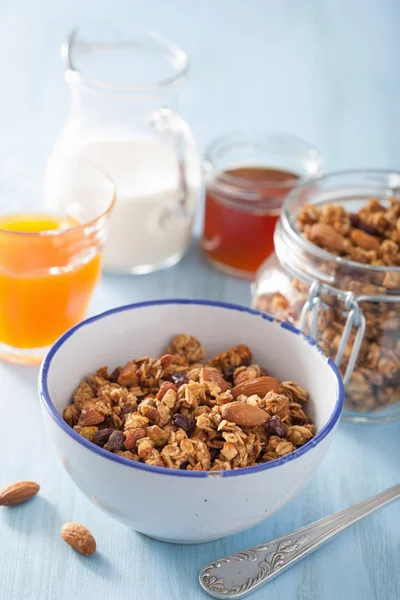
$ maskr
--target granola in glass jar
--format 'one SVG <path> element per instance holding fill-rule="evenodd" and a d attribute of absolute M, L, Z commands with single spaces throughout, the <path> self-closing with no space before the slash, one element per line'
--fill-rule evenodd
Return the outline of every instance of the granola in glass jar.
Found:
<path fill-rule="evenodd" d="M 345 378 L 347 415 L 355 420 L 381 421 L 400 416 L 400 198 L 387 189 L 390 177 L 400 182 L 400 175 L 377 172 L 357 172 L 331 175 L 309 183 L 294 191 L 285 203 L 282 218 L 275 235 L 276 256 L 261 268 L 254 287 L 254 306 L 279 318 L 310 328 L 313 320 L 315 337 L 326 353 L 335 358 L 339 355 L 340 369 Z M 375 178 L 381 187 L 379 196 L 370 197 L 370 180 Z M 345 327 L 351 308 L 357 312 L 357 319 L 349 329 Z M 362 318 L 365 328 L 362 337 L 358 335 Z M 344 330 L 350 335 L 343 341 Z"/>

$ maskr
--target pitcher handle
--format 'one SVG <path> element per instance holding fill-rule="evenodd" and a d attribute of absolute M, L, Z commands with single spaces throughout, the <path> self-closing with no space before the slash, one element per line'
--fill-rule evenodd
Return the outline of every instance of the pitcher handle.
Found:
<path fill-rule="evenodd" d="M 196 156 L 195 141 L 188 125 L 182 118 L 171 109 L 167 107 L 163 107 L 153 112 L 150 117 L 149 122 L 160 135 L 174 148 L 177 159 L 178 167 L 178 195 L 176 204 L 173 211 L 180 216 L 189 217 L 193 216 L 194 210 L 189 200 L 190 192 L 188 181 L 188 174 L 189 168 L 188 164 L 189 156 Z M 200 165 L 198 171 L 200 172 Z"/>

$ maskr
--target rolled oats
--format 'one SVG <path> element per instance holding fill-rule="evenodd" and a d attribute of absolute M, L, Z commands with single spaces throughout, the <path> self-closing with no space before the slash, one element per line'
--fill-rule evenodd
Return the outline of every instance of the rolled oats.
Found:
<path fill-rule="evenodd" d="M 87 440 L 119 456 L 151 465 L 186 470 L 221 470 L 242 468 L 273 460 L 294 451 L 315 435 L 315 429 L 303 409 L 308 397 L 307 391 L 293 381 L 281 381 L 269 376 L 266 368 L 251 363 L 252 353 L 246 345 L 240 344 L 216 356 L 205 365 L 199 362 L 205 355 L 203 347 L 197 339 L 186 333 L 174 337 L 162 358 L 140 357 L 114 370 L 110 375 L 104 366 L 81 382 L 64 414 L 65 421 Z"/>

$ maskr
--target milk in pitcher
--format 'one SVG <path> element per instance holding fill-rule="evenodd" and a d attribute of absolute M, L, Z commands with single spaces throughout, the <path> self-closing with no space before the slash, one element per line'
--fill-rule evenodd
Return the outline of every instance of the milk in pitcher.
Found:
<path fill-rule="evenodd" d="M 103 260 L 104 268 L 111 271 L 146 273 L 178 262 L 185 252 L 190 242 L 197 187 L 196 182 L 188 182 L 186 193 L 186 211 L 179 210 L 179 198 L 180 192 L 179 171 L 175 152 L 171 147 L 155 137 L 142 135 L 135 138 L 107 139 L 94 140 L 83 145 L 75 150 L 76 155 L 85 157 L 99 166 L 110 175 L 116 185 L 117 198 L 110 224 L 108 239 L 105 247 Z"/>

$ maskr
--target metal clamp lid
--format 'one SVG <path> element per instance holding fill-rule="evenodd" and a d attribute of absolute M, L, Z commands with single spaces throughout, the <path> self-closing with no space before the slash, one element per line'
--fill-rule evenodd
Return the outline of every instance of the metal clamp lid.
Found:
<path fill-rule="evenodd" d="M 307 317 L 311 312 L 311 325 L 309 329 L 309 335 L 316 339 L 318 315 L 322 307 L 322 303 L 321 292 L 334 291 L 337 296 L 342 297 L 344 304 L 344 309 L 348 312 L 335 360 L 336 365 L 339 369 L 347 346 L 352 329 L 355 328 L 356 332 L 346 370 L 343 378 L 343 382 L 345 386 L 350 382 L 352 375 L 359 353 L 366 328 L 366 320 L 362 310 L 358 303 L 357 299 L 352 292 L 341 292 L 318 282 L 314 282 L 310 287 L 307 300 L 304 305 L 301 312 L 299 324 L 300 330 L 304 332 L 307 324 Z"/>

